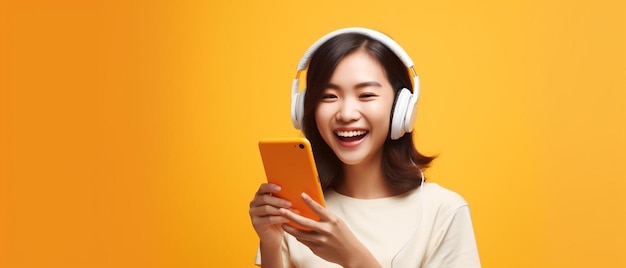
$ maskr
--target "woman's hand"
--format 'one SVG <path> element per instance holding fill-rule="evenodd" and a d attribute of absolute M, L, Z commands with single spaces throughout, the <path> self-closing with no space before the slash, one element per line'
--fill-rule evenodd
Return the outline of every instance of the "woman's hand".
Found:
<path fill-rule="evenodd" d="M 289 210 L 283 208 L 279 209 L 280 215 L 289 220 L 302 226 L 310 229 L 310 231 L 306 231 L 294 228 L 286 224 L 281 225 L 283 229 L 312 250 L 318 256 L 330 262 L 336 263 L 344 267 L 381 267 L 375 258 L 350 230 L 343 220 L 336 216 L 313 200 L 306 194 L 302 192 L 302 197 L 305 202 L 320 218 L 319 222 L 313 220 L 299 215 Z"/>
<path fill-rule="evenodd" d="M 283 230 L 280 225 L 290 221 L 281 215 L 280 209 L 287 209 L 291 206 L 290 202 L 272 195 L 278 193 L 281 189 L 278 185 L 266 183 L 262 183 L 250 204 L 249 212 L 253 226 L 262 244 L 273 246 L 280 246 L 283 238 Z"/>

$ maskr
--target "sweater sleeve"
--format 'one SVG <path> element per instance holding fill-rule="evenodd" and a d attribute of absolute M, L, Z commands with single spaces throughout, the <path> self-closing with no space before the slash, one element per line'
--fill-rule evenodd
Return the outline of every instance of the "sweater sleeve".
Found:
<path fill-rule="evenodd" d="M 436 238 L 436 243 L 433 251 L 427 259 L 424 267 L 441 268 L 480 268 L 481 266 L 477 248 L 469 209 L 467 204 L 456 209 L 443 223 L 437 231 Z"/>

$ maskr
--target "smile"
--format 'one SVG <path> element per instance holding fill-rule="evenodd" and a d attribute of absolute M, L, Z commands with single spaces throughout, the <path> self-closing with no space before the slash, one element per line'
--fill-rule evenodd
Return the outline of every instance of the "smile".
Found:
<path fill-rule="evenodd" d="M 339 139 L 339 140 L 348 142 L 350 141 L 354 141 L 362 139 L 364 136 L 368 134 L 368 131 L 364 130 L 351 130 L 349 131 L 336 131 L 335 134 Z"/>

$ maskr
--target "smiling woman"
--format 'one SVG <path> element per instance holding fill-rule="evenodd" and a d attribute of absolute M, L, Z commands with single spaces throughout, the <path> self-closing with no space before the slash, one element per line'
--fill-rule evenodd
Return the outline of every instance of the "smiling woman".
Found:
<path fill-rule="evenodd" d="M 418 152 L 413 143 L 412 135 L 415 106 L 419 91 L 419 80 L 414 76 L 415 88 L 412 92 L 408 68 L 412 68 L 412 62 L 396 42 L 376 31 L 362 28 L 348 28 L 333 32 L 324 37 L 304 55 L 311 56 L 307 77 L 307 92 L 301 108 L 297 105 L 305 95 L 295 95 L 295 113 L 302 109 L 302 118 L 296 116 L 295 126 L 302 126 L 303 132 L 311 142 L 324 192 L 327 208 L 323 207 L 303 193 L 301 198 L 319 217 L 319 222 L 302 216 L 289 209 L 288 202 L 275 196 L 281 189 L 272 184 L 262 184 L 250 204 L 250 215 L 255 229 L 261 241 L 260 251 L 264 267 L 395 267 L 480 267 L 468 205 L 461 196 L 434 183 L 425 183 L 423 173 L 433 159 Z M 286 222 L 294 222 L 307 228 L 307 231 L 293 228 Z"/>
<path fill-rule="evenodd" d="M 376 92 L 379 97 L 370 97 L 362 100 L 372 100 L 382 98 L 388 102 L 381 101 L 365 102 L 369 107 L 360 111 L 368 114 L 384 112 L 376 123 L 375 134 L 392 137 L 394 132 L 405 133 L 391 128 L 391 113 L 401 113 L 403 108 L 396 108 L 403 101 L 397 101 L 402 93 L 407 94 L 405 89 L 412 88 L 406 64 L 391 50 L 381 42 L 357 33 L 347 33 L 330 39 L 319 47 L 312 56 L 307 73 L 307 97 L 304 102 L 303 131 L 313 145 L 322 185 L 325 189 L 333 187 L 342 179 L 344 166 L 338 158 L 342 154 L 338 154 L 328 146 L 333 144 L 332 139 L 323 138 L 323 131 L 319 131 L 322 113 L 329 108 L 324 98 L 330 84 L 342 84 L 347 89 L 351 88 L 363 90 L 370 89 L 366 93 Z M 425 169 L 433 158 L 420 154 L 415 148 L 411 135 L 404 135 L 398 138 L 382 140 L 386 144 L 383 148 L 382 166 L 389 184 L 385 188 L 391 187 L 393 192 L 402 192 L 419 186 L 420 180 L 419 176 L 420 168 Z M 382 85 L 377 91 L 371 91 L 372 87 L 364 88 L 355 85 L 374 82 Z M 347 103 L 339 101 L 342 114 L 350 110 L 351 104 L 349 98 Z M 416 89 L 414 95 L 417 99 L 419 92 L 419 80 L 415 79 Z M 407 121 L 412 124 L 414 115 L 409 115 Z M 348 122 L 344 127 L 363 123 Z M 400 119 L 404 116 L 394 114 L 393 119 Z M 346 90 L 341 94 L 348 95 Z"/>

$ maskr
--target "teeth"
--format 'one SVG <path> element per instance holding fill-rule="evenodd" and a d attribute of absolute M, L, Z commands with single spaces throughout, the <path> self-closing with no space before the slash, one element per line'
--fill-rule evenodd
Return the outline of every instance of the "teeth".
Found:
<path fill-rule="evenodd" d="M 361 130 L 359 131 L 337 131 L 336 134 L 337 136 L 344 137 L 353 137 L 363 135 L 367 133 L 367 131 Z"/>

